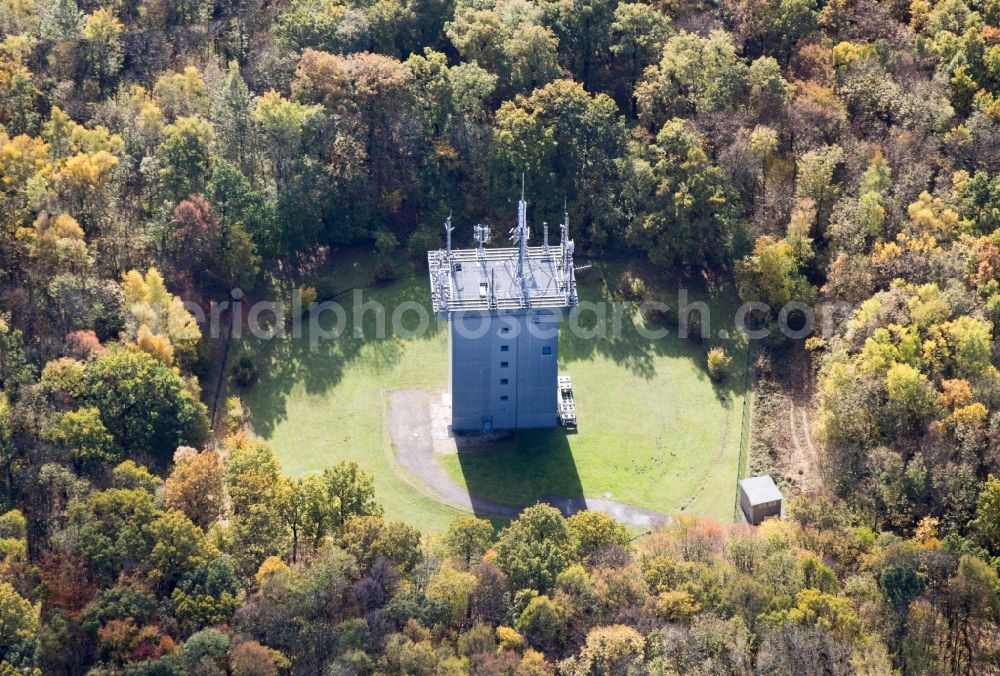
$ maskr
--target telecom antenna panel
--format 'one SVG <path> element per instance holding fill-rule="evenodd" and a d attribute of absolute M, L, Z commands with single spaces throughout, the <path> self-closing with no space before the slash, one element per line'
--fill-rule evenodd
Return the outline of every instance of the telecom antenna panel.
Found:
<path fill-rule="evenodd" d="M 485 245 L 488 241 L 490 236 L 490 230 L 489 226 L 481 224 L 474 225 L 474 238 L 477 245 L 477 255 L 481 258 L 485 258 Z"/>

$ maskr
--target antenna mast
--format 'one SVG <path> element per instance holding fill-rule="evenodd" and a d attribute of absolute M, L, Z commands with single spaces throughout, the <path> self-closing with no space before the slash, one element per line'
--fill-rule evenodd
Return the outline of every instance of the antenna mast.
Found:
<path fill-rule="evenodd" d="M 524 197 L 524 175 L 522 172 L 522 187 L 521 196 L 518 207 L 518 226 L 519 256 L 518 275 L 523 284 L 525 275 L 526 253 L 527 236 L 526 213 L 526 203 Z"/>
<path fill-rule="evenodd" d="M 561 239 L 560 243 L 564 273 L 567 263 L 567 254 L 568 236 L 569 224 L 568 209 L 565 197 L 564 200 L 564 222 L 560 225 L 561 235 Z"/>
<path fill-rule="evenodd" d="M 446 237 L 446 242 L 447 258 L 450 265 L 452 258 L 451 234 L 454 229 L 452 225 L 452 216 L 451 212 L 445 221 L 444 226 Z"/>
<path fill-rule="evenodd" d="M 477 244 L 477 252 L 480 257 L 485 258 L 484 244 L 488 241 L 490 234 L 490 230 L 489 226 L 481 224 L 474 225 L 474 238 Z"/>
<path fill-rule="evenodd" d="M 564 197 L 564 219 L 561 225 L 562 272 L 567 294 L 567 299 L 571 304 L 575 304 L 576 296 L 575 290 L 573 262 L 574 244 L 568 237 L 569 225 L 568 208 Z"/>
<path fill-rule="evenodd" d="M 521 198 L 519 202 L 518 223 L 519 255 L 518 274 L 521 286 L 522 297 L 526 302 L 528 294 L 526 275 L 526 256 L 527 240 L 529 236 L 526 221 L 526 216 L 527 206 L 524 197 L 524 174 L 522 171 L 522 185 Z"/>
<path fill-rule="evenodd" d="M 526 263 L 527 253 L 527 241 L 530 235 L 526 222 L 526 203 L 524 199 L 524 175 L 522 172 L 522 191 L 518 206 L 518 225 L 510 231 L 511 240 L 519 245 L 517 268 L 517 276 L 513 284 L 520 288 L 520 294 L 523 305 L 527 305 L 529 300 L 528 291 Z"/>

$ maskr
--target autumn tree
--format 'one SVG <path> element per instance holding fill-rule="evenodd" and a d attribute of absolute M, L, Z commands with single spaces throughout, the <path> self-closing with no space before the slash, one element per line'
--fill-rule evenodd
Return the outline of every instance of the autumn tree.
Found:
<path fill-rule="evenodd" d="M 167 509 L 148 525 L 148 531 L 152 546 L 144 562 L 147 568 L 150 579 L 161 588 L 171 589 L 176 582 L 185 574 L 206 563 L 213 552 L 202 531 L 184 513 L 174 509 Z"/>
<path fill-rule="evenodd" d="M 291 178 L 290 173 L 294 157 L 300 153 L 307 126 L 321 113 L 322 109 L 319 105 L 310 106 L 286 99 L 271 89 L 258 99 L 251 117 L 260 127 L 272 161 L 273 176 L 280 195 L 284 193 Z"/>
<path fill-rule="evenodd" d="M 587 225 L 587 239 L 593 244 L 604 244 L 614 235 L 617 223 L 612 194 L 605 189 L 618 179 L 617 159 L 625 152 L 625 134 L 624 125 L 613 100 L 605 94 L 590 95 L 579 84 L 566 80 L 556 80 L 524 97 L 505 102 L 497 112 L 493 153 L 497 172 L 511 194 L 519 187 L 521 173 L 525 173 L 526 194 L 538 202 L 539 217 L 558 222 L 563 211 L 564 199 L 568 200 L 569 210 Z"/>
<path fill-rule="evenodd" d="M 673 119 L 663 126 L 652 145 L 646 146 L 633 145 L 629 164 L 629 195 L 638 216 L 630 225 L 627 234 L 630 242 L 644 249 L 653 261 L 662 265 L 680 265 L 695 267 L 726 264 L 744 243 L 743 225 L 732 189 L 719 168 L 711 163 L 699 136 L 681 119 Z"/>
<path fill-rule="evenodd" d="M 70 511 L 71 522 L 78 528 L 79 537 L 75 549 L 85 560 L 96 577 L 106 582 L 114 580 L 122 571 L 134 572 L 149 554 L 153 544 L 148 528 L 160 516 L 152 493 L 142 489 L 128 489 L 112 488 L 89 495 L 85 501 L 73 504 Z"/>
<path fill-rule="evenodd" d="M 164 503 L 166 507 L 181 511 L 197 525 L 204 529 L 222 515 L 225 473 L 217 452 L 213 450 L 206 450 L 199 453 L 189 448 L 181 448 L 174 455 L 174 466 L 164 485 Z"/>
<path fill-rule="evenodd" d="M 339 499 L 327 492 L 321 478 L 314 475 L 295 479 L 280 477 L 276 497 L 279 512 L 291 535 L 291 559 L 293 563 L 297 561 L 303 542 L 313 549 L 319 547 L 324 537 L 334 525 L 334 515 L 339 509 Z"/>
<path fill-rule="evenodd" d="M 124 24 L 106 8 L 99 8 L 84 19 L 80 36 L 86 41 L 86 60 L 100 88 L 106 90 L 115 84 L 122 68 L 124 47 L 123 40 Z"/>
<path fill-rule="evenodd" d="M 343 461 L 331 468 L 323 471 L 322 479 L 334 516 L 333 525 L 339 525 L 349 518 L 355 516 L 372 516 L 381 517 L 383 510 L 375 499 L 373 477 L 360 469 L 358 463 L 351 461 Z"/>
<path fill-rule="evenodd" d="M 540 503 L 523 511 L 520 516 L 499 534 L 496 547 L 498 564 L 503 568 L 517 589 L 532 589 L 544 593 L 553 588 L 558 574 L 575 559 L 574 545 L 566 521 L 557 509 Z"/>
<path fill-rule="evenodd" d="M 488 521 L 471 516 L 461 516 L 452 521 L 445 535 L 445 542 L 451 554 L 460 560 L 464 567 L 468 567 L 480 559 L 491 542 L 494 534 L 493 526 Z"/>
<path fill-rule="evenodd" d="M 591 556 L 599 554 L 611 547 L 627 547 L 630 540 L 627 528 L 617 522 L 611 517 L 600 512 L 585 510 L 572 515 L 566 522 L 567 528 L 575 550 L 576 559 L 585 560 Z"/>
<path fill-rule="evenodd" d="M 740 261 L 737 267 L 741 298 L 747 301 L 763 301 L 776 310 L 793 300 L 810 304 L 816 291 L 801 272 L 803 265 L 811 254 L 811 250 L 797 251 L 787 239 L 776 240 L 772 237 L 765 235 L 757 239 L 752 253 Z"/>
<path fill-rule="evenodd" d="M 164 196 L 171 201 L 177 201 L 190 194 L 203 192 L 208 179 L 211 157 L 216 140 L 214 130 L 209 122 L 202 118 L 193 116 L 179 117 L 175 122 L 164 127 L 164 139 L 157 148 L 156 155 L 161 167 L 159 171 L 160 181 Z"/>
<path fill-rule="evenodd" d="M 694 112 L 708 112 L 726 110 L 745 97 L 748 87 L 749 68 L 737 55 L 730 34 L 716 30 L 705 37 L 683 31 L 666 40 L 659 63 L 647 69 L 635 91 L 639 120 L 655 131 L 661 127 L 672 117 L 688 115 Z"/>
<path fill-rule="evenodd" d="M 190 367 L 196 358 L 196 347 L 201 338 L 201 333 L 193 316 L 185 307 L 180 297 L 170 293 L 160 272 L 155 268 L 149 268 L 144 275 L 135 270 L 129 270 L 122 278 L 121 287 L 127 306 L 125 325 L 127 334 L 139 349 L 150 354 L 168 366 L 173 365 L 175 357 L 182 366 Z M 187 238 L 193 247 L 198 240 L 206 237 L 201 229 L 211 227 L 204 222 L 205 212 L 198 212 L 197 207 L 204 205 L 204 201 L 184 207 L 181 211 L 181 217 L 191 222 L 182 227 L 181 237 Z"/>
<path fill-rule="evenodd" d="M 626 673 L 631 669 L 642 668 L 644 648 L 642 635 L 631 627 L 622 625 L 593 628 L 587 635 L 586 642 L 578 657 L 573 660 L 570 673 L 577 674 L 604 673 Z"/>
<path fill-rule="evenodd" d="M 723 5 L 724 11 L 734 24 L 737 36 L 742 39 L 745 52 L 753 56 L 758 56 L 764 53 L 773 53 L 781 57 L 787 57 L 800 38 L 814 29 L 819 15 L 816 3 L 811 0 L 727 0 Z"/>
<path fill-rule="evenodd" d="M 190 626 L 198 627 L 224 623 L 229 620 L 239 605 L 241 586 L 234 564 L 229 556 L 218 555 L 188 570 L 178 581 L 170 596 L 179 618 Z"/>
<path fill-rule="evenodd" d="M 215 93 L 210 106 L 210 119 L 216 132 L 222 157 L 231 162 L 250 178 L 255 178 L 259 171 L 259 154 L 257 132 L 252 116 L 256 106 L 256 98 L 250 91 L 242 76 L 238 63 L 234 61 L 229 63 L 226 77 L 220 89 Z"/>
<path fill-rule="evenodd" d="M 0 655 L 2 659 L 0 666 L 11 673 L 41 673 L 38 667 L 40 655 L 39 647 L 40 607 L 21 596 L 8 581 L 0 582 Z"/>
<path fill-rule="evenodd" d="M 262 441 L 253 439 L 244 433 L 239 433 L 226 441 L 229 454 L 226 482 L 231 504 L 231 515 L 235 547 L 233 551 L 240 572 L 245 576 L 251 575 L 268 556 L 283 554 L 286 550 L 288 531 L 280 511 L 280 473 L 277 459 L 272 448 Z"/>
<path fill-rule="evenodd" d="M 204 437 L 207 426 L 205 406 L 187 389 L 185 382 L 167 366 L 141 351 L 126 349 L 115 349 L 98 358 L 88 366 L 86 379 L 87 387 L 86 399 L 99 411 L 101 419 L 119 447 L 128 453 L 147 453 L 161 463 L 165 463 L 179 445 L 197 445 Z"/>
<path fill-rule="evenodd" d="M 551 20 L 559 40 L 561 58 L 578 81 L 588 88 L 594 84 L 595 70 L 608 59 L 611 37 L 611 26 L 614 20 L 615 3 L 610 0 L 598 0 L 594 2 L 586 2 L 582 0 L 570 0 L 565 2 L 555 3 L 548 9 L 552 16 Z"/>
<path fill-rule="evenodd" d="M 268 200 L 262 192 L 253 189 L 247 177 L 234 164 L 219 158 L 213 161 L 210 179 L 205 194 L 219 223 L 219 243 L 217 255 L 228 282 L 237 284 L 244 288 L 252 286 L 257 276 L 262 256 L 274 255 L 280 243 L 279 234 L 275 222 L 274 202 Z"/>
<path fill-rule="evenodd" d="M 532 597 L 518 619 L 516 627 L 527 639 L 531 645 L 548 652 L 557 652 L 566 639 L 567 621 L 567 614 L 565 608 L 557 601 L 543 595 Z"/>
<path fill-rule="evenodd" d="M 652 6 L 644 3 L 623 3 L 618 4 L 614 11 L 614 20 L 610 27 L 612 42 L 610 48 L 611 53 L 623 61 L 626 76 L 624 92 L 619 100 L 627 100 L 630 117 L 635 117 L 637 113 L 637 103 L 633 93 L 645 68 L 655 63 L 660 56 L 666 42 L 673 32 L 671 21 L 667 16 Z"/>
<path fill-rule="evenodd" d="M 114 461 L 120 459 L 122 452 L 101 419 L 99 410 L 91 406 L 60 414 L 46 433 L 47 439 L 68 449 L 71 457 L 79 468 L 93 468 L 103 461 Z"/>
<path fill-rule="evenodd" d="M 204 117 L 208 111 L 210 100 L 207 84 L 201 71 L 195 66 L 186 66 L 182 71 L 166 71 L 156 80 L 152 91 L 153 97 L 169 122 L 176 122 L 185 117 Z"/>
<path fill-rule="evenodd" d="M 993 552 L 1000 550 L 1000 480 L 991 474 L 983 484 L 978 497 L 976 511 L 976 517 L 971 525 L 985 546 Z"/>

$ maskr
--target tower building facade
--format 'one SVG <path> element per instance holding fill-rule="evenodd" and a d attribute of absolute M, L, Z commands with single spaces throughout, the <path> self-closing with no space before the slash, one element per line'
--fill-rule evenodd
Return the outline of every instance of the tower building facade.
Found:
<path fill-rule="evenodd" d="M 486 248 L 489 232 L 487 226 L 475 225 L 476 248 L 454 250 L 451 246 L 451 219 L 446 220 L 446 249 L 427 252 L 433 311 L 448 321 L 449 349 L 449 383 L 453 431 L 461 432 L 545 428 L 557 425 L 560 394 L 558 380 L 558 330 L 561 319 L 578 303 L 573 263 L 573 243 L 568 236 L 568 214 L 564 214 L 559 245 L 549 246 L 547 225 L 543 225 L 543 245 L 529 246 L 530 231 L 527 225 L 527 208 L 522 189 L 517 226 L 509 232 L 514 247 Z"/>

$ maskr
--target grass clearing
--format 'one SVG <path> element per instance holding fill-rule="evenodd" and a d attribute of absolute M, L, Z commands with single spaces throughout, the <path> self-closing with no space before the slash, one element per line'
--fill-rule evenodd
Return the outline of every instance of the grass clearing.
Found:
<path fill-rule="evenodd" d="M 451 476 L 480 496 L 497 501 L 530 504 L 543 494 L 602 496 L 666 512 L 685 510 L 724 520 L 731 519 L 734 499 L 745 350 L 736 341 L 713 339 L 734 357 L 731 374 L 721 387 L 713 384 L 705 373 L 705 346 L 676 337 L 676 326 L 667 337 L 653 342 L 638 335 L 629 314 L 623 315 L 621 336 L 590 339 L 575 338 L 564 326 L 560 336 L 560 370 L 573 376 L 580 430 L 567 436 L 560 430 L 520 434 L 490 451 L 439 458 Z M 386 423 L 385 392 L 403 388 L 445 389 L 447 377 L 447 336 L 434 319 L 426 336 L 406 339 L 390 334 L 378 338 L 374 311 L 363 314 L 363 336 L 348 333 L 310 348 L 307 318 L 302 337 L 285 336 L 268 341 L 245 339 L 241 347 L 252 352 L 261 376 L 241 395 L 257 432 L 274 446 L 286 473 L 298 475 L 319 471 L 344 459 L 353 459 L 374 476 L 378 498 L 385 506 L 387 516 L 439 533 L 458 512 L 419 491 L 396 473 Z M 364 286 L 363 299 L 378 301 L 390 311 L 404 300 L 430 305 L 424 273 L 402 268 L 397 281 L 369 287 L 373 255 L 348 252 L 334 255 L 332 276 L 317 281 L 337 292 L 350 320 L 356 307 L 351 289 Z M 580 274 L 580 291 L 583 301 L 617 300 L 605 280 L 616 278 L 613 266 L 597 266 Z M 713 331 L 732 328 L 732 295 L 711 302 Z M 586 329 L 596 326 L 593 314 L 584 312 L 578 323 Z M 331 312 L 319 317 L 319 325 L 328 329 L 335 321 Z M 676 294 L 665 296 L 676 309 Z M 411 314 L 405 323 L 411 328 L 415 322 Z"/>
<path fill-rule="evenodd" d="M 576 433 L 565 434 L 562 430 L 523 432 L 489 452 L 445 457 L 441 460 L 451 476 L 473 493 L 492 500 L 529 504 L 545 494 L 607 498 L 668 513 L 687 511 L 727 521 L 733 517 L 746 352 L 742 341 L 717 338 L 700 345 L 678 337 L 674 320 L 668 336 L 652 341 L 640 335 L 635 326 L 636 313 L 623 314 L 620 337 L 578 338 L 564 328 L 560 334 L 560 372 L 572 375 L 579 427 Z M 612 267 L 596 267 L 579 275 L 580 293 L 582 301 L 620 300 L 604 281 L 615 278 Z M 704 359 L 709 344 L 723 346 L 733 358 L 729 376 L 720 385 L 710 381 Z M 730 296 L 710 300 L 711 330 L 733 336 L 734 305 Z M 676 311 L 676 294 L 662 291 L 672 307 Z M 593 318 L 582 315 L 580 325 L 593 326 Z M 701 296 L 691 291 L 691 300 Z"/>
<path fill-rule="evenodd" d="M 374 477 L 377 496 L 390 519 L 403 520 L 427 530 L 441 532 L 459 512 L 421 493 L 398 475 L 391 460 L 392 451 L 385 422 L 384 392 L 403 387 L 438 386 L 447 379 L 447 335 L 432 322 L 428 336 L 409 340 L 390 335 L 376 341 L 376 316 L 370 311 L 364 315 L 364 339 L 347 332 L 337 340 L 320 340 L 316 350 L 310 349 L 307 319 L 301 338 L 283 337 L 268 341 L 248 340 L 243 347 L 253 352 L 260 374 L 257 382 L 241 394 L 257 433 L 273 445 L 286 473 L 294 475 L 318 473 L 342 460 L 353 460 Z M 352 254 L 345 260 L 332 263 L 338 272 L 330 281 L 333 288 L 347 290 L 335 299 L 352 315 L 352 288 L 369 286 L 374 256 Z M 397 281 L 364 289 L 363 300 L 377 301 L 389 309 L 408 299 L 427 304 L 426 293 L 418 277 L 406 271 Z M 336 319 L 328 313 L 319 318 L 320 325 L 329 330 Z"/>

